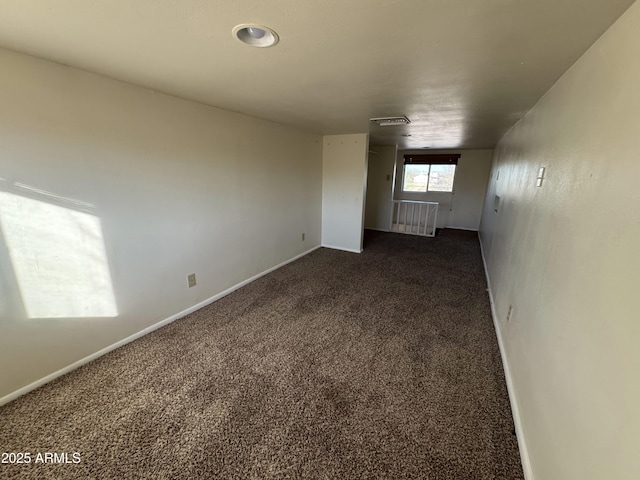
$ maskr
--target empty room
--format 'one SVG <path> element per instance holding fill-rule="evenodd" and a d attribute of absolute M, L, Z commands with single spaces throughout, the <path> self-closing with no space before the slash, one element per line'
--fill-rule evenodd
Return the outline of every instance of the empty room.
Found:
<path fill-rule="evenodd" d="M 640 476 L 640 188 L 640 6 L 632 0 L 305 0 L 139 0 L 3 0 L 0 4 L 0 479 L 266 479 L 637 480 Z"/>

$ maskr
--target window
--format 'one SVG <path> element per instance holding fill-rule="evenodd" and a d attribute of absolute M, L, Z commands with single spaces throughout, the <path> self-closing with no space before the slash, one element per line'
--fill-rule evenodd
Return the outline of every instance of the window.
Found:
<path fill-rule="evenodd" d="M 453 154 L 449 155 L 405 155 L 404 159 L 403 178 L 402 190 L 406 192 L 452 192 L 457 161 L 460 156 L 459 154 Z"/>

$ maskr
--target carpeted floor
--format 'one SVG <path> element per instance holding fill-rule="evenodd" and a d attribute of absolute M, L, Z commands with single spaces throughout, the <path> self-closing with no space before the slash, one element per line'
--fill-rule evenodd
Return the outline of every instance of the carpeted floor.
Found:
<path fill-rule="evenodd" d="M 495 337 L 477 236 L 445 230 L 434 239 L 367 231 L 365 249 L 361 255 L 320 249 L 201 310 L 113 352 L 5 406 L 0 408 L 0 451 L 5 452 L 81 452 L 80 464 L 0 465 L 0 478 L 196 479 L 201 478 L 240 479 L 505 479 L 514 480 L 523 478 L 497 342 Z"/>

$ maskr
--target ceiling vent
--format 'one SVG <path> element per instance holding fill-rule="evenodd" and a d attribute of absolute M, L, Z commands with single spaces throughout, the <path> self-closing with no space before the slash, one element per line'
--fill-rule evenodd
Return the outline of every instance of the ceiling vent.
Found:
<path fill-rule="evenodd" d="M 397 117 L 387 117 L 371 118 L 370 121 L 375 123 L 381 126 L 386 126 L 403 125 L 411 123 L 409 119 L 405 116 L 399 116 Z"/>

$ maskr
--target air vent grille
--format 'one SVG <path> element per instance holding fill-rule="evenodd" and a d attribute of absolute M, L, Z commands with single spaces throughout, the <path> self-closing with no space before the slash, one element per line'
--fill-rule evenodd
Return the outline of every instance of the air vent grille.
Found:
<path fill-rule="evenodd" d="M 409 119 L 405 116 L 399 116 L 397 117 L 387 117 L 371 118 L 370 121 L 375 123 L 380 126 L 384 126 L 405 125 L 411 123 Z"/>

